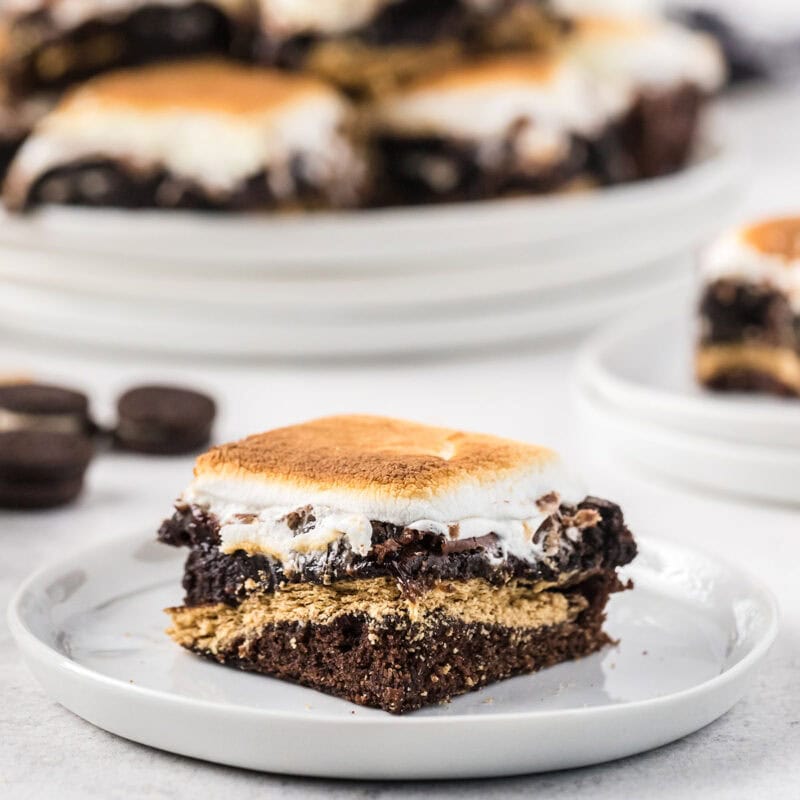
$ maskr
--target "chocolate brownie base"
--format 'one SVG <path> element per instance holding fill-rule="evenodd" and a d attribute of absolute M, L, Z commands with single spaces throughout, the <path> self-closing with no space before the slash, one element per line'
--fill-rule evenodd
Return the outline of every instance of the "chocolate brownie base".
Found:
<path fill-rule="evenodd" d="M 22 185 L 21 176 L 12 175 L 5 188 L 5 201 L 8 208 L 17 211 L 28 211 L 39 205 L 48 204 L 135 209 L 150 208 L 165 208 L 208 211 L 238 211 L 312 209 L 356 205 L 356 191 L 351 200 L 344 197 L 348 194 L 340 187 L 319 187 L 309 181 L 303 157 L 296 157 L 291 166 L 291 176 L 295 183 L 295 193 L 290 199 L 277 197 L 270 191 L 268 174 L 264 172 L 253 176 L 232 192 L 218 193 L 163 169 L 135 171 L 119 162 L 107 159 L 74 162 L 47 172 L 29 186 Z"/>
<path fill-rule="evenodd" d="M 673 173 L 683 168 L 688 163 L 696 142 L 702 110 L 706 103 L 707 96 L 696 87 L 687 83 L 673 89 L 660 91 L 652 90 L 642 91 L 630 111 L 617 125 L 617 135 L 625 152 L 632 161 L 635 178 L 651 178 Z"/>
<path fill-rule="evenodd" d="M 62 29 L 48 10 L 40 10 L 16 20 L 10 32 L 11 41 L 25 43 L 24 53 L 11 57 L 4 66 L 14 91 L 23 94 L 42 89 L 59 88 L 112 68 L 137 65 L 167 58 L 178 58 L 210 53 L 242 55 L 249 49 L 253 34 L 244 24 L 226 17 L 219 9 L 208 3 L 200 1 L 184 5 L 161 5 L 157 2 L 138 8 L 127 14 L 121 13 L 108 20 L 94 19 L 68 31 Z"/>
<path fill-rule="evenodd" d="M 575 618 L 553 626 L 515 627 L 449 617 L 445 608 L 418 621 L 406 616 L 387 617 L 378 621 L 365 614 L 345 614 L 325 624 L 286 621 L 266 624 L 221 644 L 208 639 L 209 625 L 197 627 L 194 617 L 183 609 L 172 609 L 174 624 L 171 635 L 187 649 L 227 665 L 287 680 L 360 704 L 399 714 L 443 702 L 496 681 L 537 670 L 594 653 L 611 641 L 602 628 L 605 606 L 610 593 L 623 588 L 612 574 L 590 580 L 573 590 L 583 609 Z M 213 619 L 215 610 L 211 607 L 208 619 Z"/>
<path fill-rule="evenodd" d="M 569 521 L 581 526 L 580 535 L 569 549 L 548 548 L 546 557 L 534 563 L 514 558 L 497 558 L 495 535 L 463 540 L 447 540 L 443 537 L 377 521 L 372 521 L 372 547 L 367 556 L 359 556 L 348 550 L 330 552 L 323 565 L 311 564 L 291 573 L 284 572 L 280 564 L 265 556 L 238 551 L 227 555 L 219 550 L 219 532 L 217 522 L 196 509 L 183 508 L 163 524 L 159 532 L 159 540 L 170 545 L 192 547 L 186 563 L 183 582 L 186 604 L 217 603 L 236 605 L 252 590 L 271 592 L 285 583 L 307 582 L 320 584 L 364 578 L 392 577 L 409 592 L 420 592 L 436 581 L 479 578 L 497 586 L 514 579 L 534 581 L 561 582 L 568 576 L 604 571 L 629 563 L 636 556 L 636 546 L 618 505 L 591 496 L 575 507 L 565 505 L 534 535 L 541 539 Z"/>
<path fill-rule="evenodd" d="M 471 201 L 521 194 L 545 193 L 564 188 L 583 173 L 587 160 L 586 145 L 576 140 L 572 142 L 569 153 L 561 162 L 537 169 L 525 169 L 514 154 L 514 140 L 521 131 L 516 131 L 498 147 L 490 163 L 475 144 L 437 137 L 413 137 L 380 136 L 375 143 L 382 167 L 379 194 L 376 198 L 376 205 L 400 205 Z"/>

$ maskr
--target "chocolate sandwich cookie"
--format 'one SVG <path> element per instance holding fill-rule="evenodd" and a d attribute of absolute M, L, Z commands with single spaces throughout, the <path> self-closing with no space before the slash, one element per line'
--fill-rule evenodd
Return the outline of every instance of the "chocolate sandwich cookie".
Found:
<path fill-rule="evenodd" d="M 700 307 L 701 332 L 696 354 L 696 374 L 700 383 L 711 389 L 726 391 L 747 391 L 800 397 L 800 216 L 762 220 L 726 232 L 709 248 L 701 263 L 703 286 Z"/>
<path fill-rule="evenodd" d="M 83 393 L 58 386 L 33 383 L 0 384 L 0 431 L 31 430 L 85 435 L 93 432 L 95 427 L 90 417 L 88 399 Z"/>
<path fill-rule="evenodd" d="M 77 497 L 83 486 L 84 475 L 94 452 L 89 439 L 78 435 L 38 431 L 14 431 L 0 433 L 0 507 L 15 509 L 42 509 L 64 505 Z"/>
<path fill-rule="evenodd" d="M 131 389 L 121 396 L 118 402 L 118 422 L 114 435 L 116 446 L 122 449 L 159 455 L 175 455 L 193 452 L 208 443 L 216 411 L 215 402 L 205 394 L 176 387 L 150 385 Z"/>
<path fill-rule="evenodd" d="M 364 705 L 400 713 L 441 702 L 496 681 L 597 652 L 612 641 L 603 628 L 608 595 L 625 588 L 616 571 L 636 556 L 636 545 L 617 504 L 586 495 L 551 450 L 490 436 L 377 417 L 340 415 L 263 433 L 213 449 L 197 460 L 193 480 L 158 533 L 161 542 L 190 549 L 184 573 L 185 604 L 168 610 L 173 622 L 168 634 L 186 649 L 229 666 L 289 680 Z"/>
<path fill-rule="evenodd" d="M 354 130 L 354 110 L 338 92 L 320 80 L 222 61 L 202 60 L 155 66 L 112 73 L 93 79 L 67 95 L 39 124 L 17 154 L 9 170 L 3 193 L 7 207 L 21 211 L 42 204 L 63 204 L 102 207 L 150 207 L 213 210 L 265 210 L 353 206 L 363 202 L 369 170 Z"/>

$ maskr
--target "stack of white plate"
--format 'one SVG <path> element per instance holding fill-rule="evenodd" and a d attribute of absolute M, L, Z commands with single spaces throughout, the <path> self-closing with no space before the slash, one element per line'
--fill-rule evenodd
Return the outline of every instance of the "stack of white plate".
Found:
<path fill-rule="evenodd" d="M 690 301 L 680 296 L 673 302 L 647 308 L 594 336 L 584 348 L 579 359 L 576 376 L 576 396 L 588 432 L 602 440 L 602 446 L 643 468 L 673 480 L 742 497 L 800 504 L 800 400 L 752 394 L 706 392 L 696 384 L 693 374 L 693 356 L 697 327 Z"/>
<path fill-rule="evenodd" d="M 0 320 L 11 329 L 87 344 L 211 356 L 356 356 L 444 350 L 562 334 L 585 328 L 669 286 L 686 273 L 692 250 L 715 228 L 730 207 L 737 170 L 725 154 L 715 149 L 679 175 L 601 191 L 448 206 L 289 216 L 247 216 L 52 208 L 27 217 L 0 217 Z"/>

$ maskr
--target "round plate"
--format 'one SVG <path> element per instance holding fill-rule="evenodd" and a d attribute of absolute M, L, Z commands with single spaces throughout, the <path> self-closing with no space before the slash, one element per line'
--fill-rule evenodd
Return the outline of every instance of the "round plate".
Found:
<path fill-rule="evenodd" d="M 506 775 L 581 766 L 618 758 L 657 747 L 699 729 L 724 713 L 743 695 L 752 674 L 777 634 L 777 612 L 770 594 L 737 569 L 675 544 L 642 541 L 640 556 L 623 573 L 635 581 L 636 589 L 613 597 L 606 629 L 622 643 L 588 658 L 499 683 L 439 706 L 401 717 L 357 706 L 298 686 L 223 667 L 184 652 L 162 633 L 167 621 L 161 608 L 180 602 L 183 553 L 136 535 L 96 545 L 37 572 L 19 590 L 8 612 L 12 632 L 35 676 L 55 700 L 95 725 L 134 741 L 196 758 L 248 768 L 301 775 L 371 779 L 461 778 Z"/>
<path fill-rule="evenodd" d="M 684 280 L 685 262 L 679 261 L 659 266 L 657 273 L 619 277 L 593 285 L 590 292 L 573 288 L 530 296 L 515 296 L 505 300 L 434 309 L 397 309 L 346 314 L 317 314 L 295 310 L 220 309 L 202 312 L 190 305 L 168 298 L 166 303 L 135 303 L 119 298 L 99 301 L 92 297 L 41 287 L 6 284 L 0 294 L 0 314 L 3 326 L 30 335 L 43 336 L 78 345 L 162 354 L 167 353 L 199 357 L 352 358 L 414 353 L 439 353 L 563 335 L 585 330 L 622 310 L 650 300 Z"/>
<path fill-rule="evenodd" d="M 799 505 L 798 478 L 800 474 L 800 451 L 782 447 L 772 447 L 744 444 L 686 433 L 632 417 L 625 409 L 613 406 L 584 384 L 579 384 L 576 394 L 578 408 L 587 435 L 601 439 L 603 447 L 610 453 L 618 454 L 634 464 L 675 482 L 744 498 Z"/>
<path fill-rule="evenodd" d="M 104 266 L 114 272 L 135 268 L 195 274 L 199 270 L 254 271 L 260 274 L 285 272 L 313 274 L 321 270 L 338 273 L 452 270 L 462 266 L 521 261 L 532 253 L 543 253 L 546 266 L 549 245 L 575 241 L 571 253 L 581 254 L 580 245 L 592 241 L 595 249 L 625 240 L 696 241 L 717 221 L 720 210 L 730 206 L 739 168 L 723 149 L 710 146 L 698 161 L 675 175 L 597 191 L 449 205 L 301 215 L 205 214 L 180 212 L 99 210 L 52 207 L 27 216 L 0 215 L 0 248 L 114 257 Z"/>
<path fill-rule="evenodd" d="M 743 393 L 722 393 L 703 390 L 695 381 L 693 370 L 697 324 L 694 310 L 684 298 L 676 297 L 674 302 L 662 302 L 656 307 L 647 308 L 598 334 L 586 345 L 578 361 L 578 378 L 600 398 L 628 418 L 632 416 L 657 426 L 695 435 L 743 444 L 800 450 L 800 404 L 798 400 Z"/>

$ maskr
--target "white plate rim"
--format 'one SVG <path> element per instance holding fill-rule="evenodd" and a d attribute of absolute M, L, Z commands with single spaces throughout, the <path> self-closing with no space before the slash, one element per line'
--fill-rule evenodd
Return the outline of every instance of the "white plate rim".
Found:
<path fill-rule="evenodd" d="M 777 601 L 767 586 L 747 570 L 700 548 L 654 537 L 637 537 L 637 543 L 655 548 L 692 553 L 742 578 L 763 603 L 767 619 L 759 639 L 739 661 L 712 678 L 682 690 L 657 697 L 617 704 L 605 704 L 589 707 L 527 712 L 503 712 L 489 715 L 464 714 L 448 717 L 385 716 L 368 718 L 355 716 L 344 718 L 332 714 L 316 713 L 312 720 L 303 719 L 310 724 L 340 727 L 344 725 L 362 728 L 395 726 L 434 728 L 468 725 L 490 725 L 533 718 L 542 723 L 565 717 L 602 717 L 623 708 L 627 711 L 652 710 L 724 687 L 746 674 L 765 657 L 776 639 L 780 628 L 780 613 Z M 259 709 L 186 697 L 161 690 L 131 684 L 95 671 L 68 658 L 40 640 L 25 624 L 21 607 L 25 598 L 36 586 L 64 569 L 66 562 L 78 561 L 100 549 L 118 547 L 124 543 L 150 541 L 139 531 L 84 545 L 38 568 L 17 588 L 8 607 L 7 620 L 13 638 L 24 655 L 44 662 L 52 668 L 69 671 L 86 681 L 99 683 L 108 688 L 162 703 L 176 703 L 185 707 L 266 721 L 277 720 L 296 722 L 301 718 L 296 712 Z"/>

